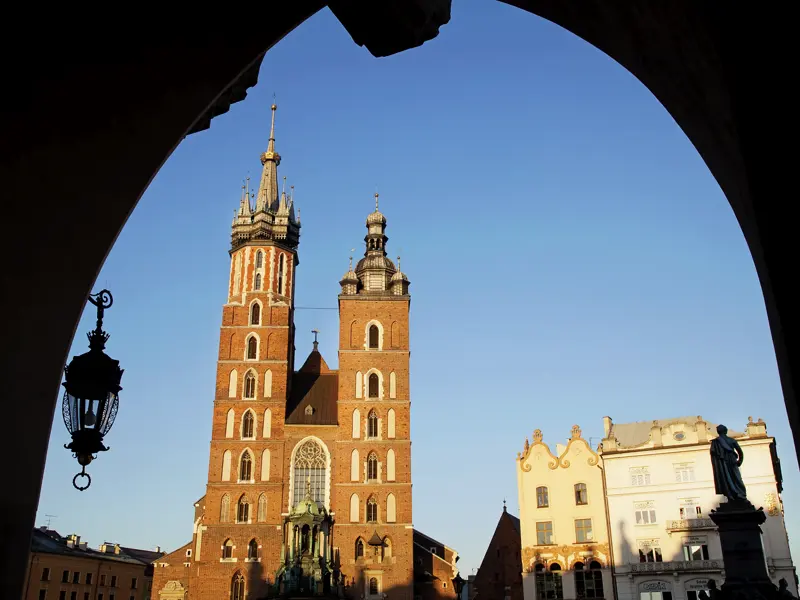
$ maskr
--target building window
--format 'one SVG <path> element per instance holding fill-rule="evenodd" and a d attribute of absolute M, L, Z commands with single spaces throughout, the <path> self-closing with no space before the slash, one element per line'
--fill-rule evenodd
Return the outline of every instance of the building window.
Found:
<path fill-rule="evenodd" d="M 100 578 L 99 583 L 100 586 L 105 586 L 106 584 L 106 575 L 104 574 L 100 574 Z"/>
<path fill-rule="evenodd" d="M 48 589 L 40 589 L 39 591 L 38 600 L 46 600 L 47 590 Z"/>
<path fill-rule="evenodd" d="M 255 376 L 252 371 L 248 371 L 245 376 L 244 381 L 244 399 L 254 399 L 256 392 L 256 380 Z M 249 436 L 252 437 L 252 432 Z"/>
<path fill-rule="evenodd" d="M 247 342 L 247 360 L 256 360 L 258 356 L 258 341 L 255 336 L 251 336 Z"/>
<path fill-rule="evenodd" d="M 49 581 L 50 579 L 50 568 L 46 567 L 42 569 L 41 581 Z"/>
<path fill-rule="evenodd" d="M 249 504 L 246 499 L 244 495 L 240 499 L 238 503 L 237 514 L 237 523 L 247 523 L 249 520 Z"/>
<path fill-rule="evenodd" d="M 254 290 L 258 291 L 261 290 L 262 278 L 260 273 L 257 273 L 254 278 Z"/>
<path fill-rule="evenodd" d="M 371 373 L 368 378 L 368 398 L 379 398 L 379 386 L 380 388 L 379 376 L 375 373 Z"/>
<path fill-rule="evenodd" d="M 224 523 L 229 521 L 230 515 L 230 501 L 229 497 L 226 493 L 221 499 L 220 508 L 220 522 Z M 101 585 L 104 585 L 104 576 L 101 576 Z"/>
<path fill-rule="evenodd" d="M 76 572 L 78 571 L 72 573 L 72 583 L 74 584 L 78 584 L 80 581 L 80 572 Z"/>
<path fill-rule="evenodd" d="M 684 560 L 687 561 L 709 560 L 708 546 L 705 544 L 694 544 L 692 545 L 685 545 L 683 548 Z"/>
<path fill-rule="evenodd" d="M 117 581 L 117 577 L 116 575 L 112 575 L 111 578 L 110 587 L 116 587 Z"/>
<path fill-rule="evenodd" d="M 635 521 L 636 525 L 648 525 L 657 523 L 656 513 L 653 502 L 644 502 L 640 503 L 635 503 L 634 507 L 635 509 Z"/>
<path fill-rule="evenodd" d="M 576 505 L 584 505 L 588 504 L 588 500 L 587 487 L 585 483 L 579 483 L 574 486 L 575 501 Z"/>
<path fill-rule="evenodd" d="M 691 505 L 687 506 L 680 507 L 679 512 L 681 519 L 687 519 L 702 518 L 702 510 L 701 506 L 697 505 Z"/>
<path fill-rule="evenodd" d="M 222 559 L 228 559 L 232 558 L 233 543 L 231 539 L 227 539 L 224 543 L 222 549 Z"/>
<path fill-rule="evenodd" d="M 549 498 L 548 487 L 541 486 L 536 488 L 537 508 L 549 507 Z"/>
<path fill-rule="evenodd" d="M 360 537 L 356 542 L 355 551 L 355 555 L 356 559 L 365 557 L 364 556 L 364 545 L 363 541 Z"/>
<path fill-rule="evenodd" d="M 285 258 L 283 254 L 280 254 L 279 258 L 278 279 L 278 294 L 284 295 L 284 280 L 285 262 Z"/>
<path fill-rule="evenodd" d="M 242 425 L 242 439 L 254 439 L 254 417 L 252 411 L 249 410 L 244 413 Z M 253 385 L 255 381 L 255 377 L 252 377 Z M 248 376 L 252 376 L 252 374 L 248 372 Z M 247 376 L 245 380 L 247 383 Z"/>
<path fill-rule="evenodd" d="M 59 600 L 66 600 L 66 592 L 65 590 L 61 590 L 59 594 Z"/>
<path fill-rule="evenodd" d="M 64 583 L 68 583 L 69 581 L 69 572 L 68 570 L 64 570 L 62 573 L 62 577 L 61 582 Z"/>
<path fill-rule="evenodd" d="M 583 562 L 576 562 L 573 567 L 575 575 L 576 594 L 578 598 L 596 599 L 600 599 L 604 597 L 603 584 L 601 566 L 597 561 L 592 561 L 587 571 Z"/>
<path fill-rule="evenodd" d="M 70 600 L 77 600 L 77 591 L 72 591 L 70 594 Z"/>
<path fill-rule="evenodd" d="M 593 540 L 592 523 L 591 519 L 576 519 L 575 524 L 576 542 L 581 543 L 588 542 Z"/>
<path fill-rule="evenodd" d="M 267 500 L 266 495 L 262 493 L 258 498 L 257 513 L 257 520 L 260 522 L 265 522 L 267 519 Z"/>
<path fill-rule="evenodd" d="M 136 577 L 133 577 L 131 581 L 131 589 L 137 589 L 138 581 Z"/>
<path fill-rule="evenodd" d="M 563 600 L 563 588 L 561 576 L 561 567 L 556 563 L 551 564 L 549 569 L 546 569 L 544 565 L 540 563 L 535 566 L 535 578 L 536 596 L 537 600 Z"/>
<path fill-rule="evenodd" d="M 367 502 L 367 506 L 366 521 L 369 523 L 377 523 L 378 517 L 378 506 L 376 500 L 372 496 Z"/>
<path fill-rule="evenodd" d="M 248 545 L 248 553 L 247 558 L 253 560 L 258 559 L 258 544 L 256 540 L 252 539 Z"/>
<path fill-rule="evenodd" d="M 98 593 L 97 600 L 103 600 L 104 595 L 102 594 L 104 593 Z"/>
<path fill-rule="evenodd" d="M 378 581 L 376 577 L 371 577 L 369 580 L 369 595 L 374 596 L 378 594 Z"/>
<path fill-rule="evenodd" d="M 85 584 L 88 585 L 92 585 L 93 575 L 91 572 L 87 572 L 85 578 Z"/>
<path fill-rule="evenodd" d="M 537 545 L 553 545 L 553 529 L 552 522 L 536 522 Z"/>
<path fill-rule="evenodd" d="M 252 469 L 252 459 L 249 451 L 245 450 L 245 451 L 241 458 L 240 467 L 240 471 L 239 476 L 240 481 L 251 481 Z"/>
<path fill-rule="evenodd" d="M 110 593 L 109 596 L 109 600 L 115 600 L 115 593 Z"/>
<path fill-rule="evenodd" d="M 325 491 L 327 464 L 326 455 L 321 445 L 313 439 L 309 439 L 298 448 L 295 455 L 293 473 L 293 506 L 297 505 L 306 495 L 306 482 L 310 481 L 312 498 L 319 504 L 325 504 Z"/>
<path fill-rule="evenodd" d="M 639 562 L 644 563 L 663 562 L 662 553 L 660 546 L 660 542 L 657 540 L 647 541 L 639 542 L 639 547 L 638 551 L 639 555 Z"/>
<path fill-rule="evenodd" d="M 374 324 L 369 327 L 368 340 L 370 349 L 379 349 L 379 331 L 378 326 Z"/>
<path fill-rule="evenodd" d="M 255 264 L 255 268 L 258 269 L 262 268 L 263 264 L 263 253 L 260 249 L 256 254 Z"/>
<path fill-rule="evenodd" d="M 260 319 L 261 307 L 258 302 L 254 302 L 251 307 L 250 322 L 251 325 L 260 325 Z"/>
<path fill-rule="evenodd" d="M 374 410 L 369 413 L 367 421 L 367 438 L 377 438 L 378 436 L 379 426 L 378 417 Z"/>
<path fill-rule="evenodd" d="M 690 482 L 695 481 L 694 466 L 690 465 L 680 464 L 682 465 L 676 465 L 674 470 L 675 474 L 675 481 L 680 483 L 681 482 Z"/>
<path fill-rule="evenodd" d="M 232 580 L 231 589 L 231 594 L 230 596 L 231 600 L 245 600 L 245 580 L 243 576 L 239 571 L 234 576 Z"/>
<path fill-rule="evenodd" d="M 651 480 L 648 467 L 637 467 L 629 469 L 631 480 L 631 486 L 642 486 L 651 484 Z"/>
<path fill-rule="evenodd" d="M 668 591 L 653 591 L 649 592 L 640 592 L 640 600 L 672 600 L 672 592 Z M 687 592 L 687 600 L 691 597 L 691 592 Z"/>
<path fill-rule="evenodd" d="M 367 480 L 374 481 L 378 479 L 378 462 L 377 455 L 373 452 L 368 456 L 367 465 Z"/>

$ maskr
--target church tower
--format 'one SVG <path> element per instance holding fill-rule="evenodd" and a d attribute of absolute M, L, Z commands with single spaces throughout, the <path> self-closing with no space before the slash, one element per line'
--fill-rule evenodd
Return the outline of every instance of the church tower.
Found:
<path fill-rule="evenodd" d="M 366 219 L 365 253 L 353 272 L 352 265 L 340 282 L 339 309 L 339 383 L 338 406 L 339 438 L 337 448 L 340 482 L 336 492 L 337 519 L 336 536 L 343 573 L 355 578 L 365 599 L 387 594 L 392 598 L 412 599 L 413 595 L 413 552 L 409 376 L 409 280 L 387 256 L 386 218 L 379 210 L 377 192 L 374 211 Z"/>

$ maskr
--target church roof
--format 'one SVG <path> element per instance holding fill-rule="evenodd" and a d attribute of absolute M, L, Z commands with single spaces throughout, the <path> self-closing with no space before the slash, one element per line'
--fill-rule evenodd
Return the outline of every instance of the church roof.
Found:
<path fill-rule="evenodd" d="M 338 372 L 331 370 L 318 350 L 314 349 L 307 358 L 301 369 L 292 375 L 291 391 L 287 402 L 285 424 L 296 425 L 337 425 Z"/>

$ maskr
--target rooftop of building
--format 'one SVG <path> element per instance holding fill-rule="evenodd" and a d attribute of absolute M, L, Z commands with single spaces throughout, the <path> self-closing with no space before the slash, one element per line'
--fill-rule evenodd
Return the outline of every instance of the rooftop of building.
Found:
<path fill-rule="evenodd" d="M 291 425 L 337 425 L 338 372 L 330 369 L 319 351 L 315 340 L 314 348 L 299 371 L 294 372 L 292 376 L 290 395 L 287 399 L 285 423 Z"/>
<path fill-rule="evenodd" d="M 622 447 L 634 447 L 644 445 L 650 441 L 651 432 L 654 427 L 667 428 L 676 425 L 684 425 L 694 429 L 698 423 L 705 423 L 710 434 L 714 436 L 718 425 L 709 421 L 704 420 L 701 416 L 694 415 L 674 418 L 624 423 L 611 423 L 611 428 L 606 438 L 616 438 L 618 445 Z M 747 437 L 745 433 L 740 432 L 729 429 L 728 435 L 735 438 Z"/>
<path fill-rule="evenodd" d="M 165 554 L 159 550 L 154 551 L 132 548 L 109 542 L 105 542 L 97 549 L 90 548 L 85 541 L 81 541 L 80 537 L 74 534 L 64 537 L 56 531 L 43 526 L 33 530 L 31 542 L 31 553 L 56 554 L 98 560 L 105 560 L 135 564 L 145 566 Z"/>

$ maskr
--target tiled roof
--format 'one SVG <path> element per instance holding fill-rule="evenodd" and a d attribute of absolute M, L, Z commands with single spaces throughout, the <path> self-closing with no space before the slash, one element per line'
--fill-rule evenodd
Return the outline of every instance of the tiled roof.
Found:
<path fill-rule="evenodd" d="M 71 547 L 67 545 L 67 538 L 63 538 L 51 530 L 34 529 L 31 541 L 31 553 L 57 554 L 68 555 L 99 560 L 106 560 L 147 565 L 158 557 L 163 556 L 163 553 L 131 548 L 120 547 L 120 554 L 104 552 L 84 546 L 77 546 Z"/>
<path fill-rule="evenodd" d="M 619 446 L 626 447 L 636 447 L 647 443 L 650 438 L 650 432 L 654 424 L 653 420 L 628 423 L 613 423 L 610 436 L 617 439 Z M 666 427 L 679 423 L 688 425 L 692 427 L 700 420 L 698 415 L 666 419 L 659 419 L 654 423 L 660 427 Z M 706 421 L 709 432 L 715 433 L 717 425 L 710 422 Z M 742 437 L 744 434 L 729 429 L 729 435 L 732 437 Z"/>
<path fill-rule="evenodd" d="M 337 409 L 338 391 L 338 372 L 330 370 L 319 352 L 315 349 L 309 356 L 301 369 L 293 374 L 290 395 L 287 402 L 285 423 L 292 425 L 338 425 Z M 310 415 L 306 409 L 310 406 Z"/>

